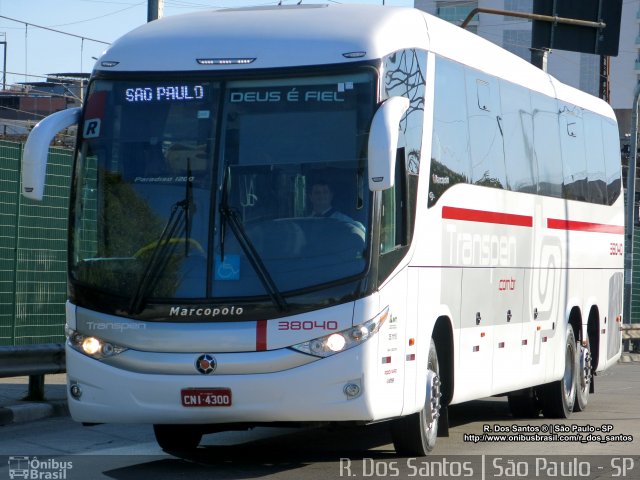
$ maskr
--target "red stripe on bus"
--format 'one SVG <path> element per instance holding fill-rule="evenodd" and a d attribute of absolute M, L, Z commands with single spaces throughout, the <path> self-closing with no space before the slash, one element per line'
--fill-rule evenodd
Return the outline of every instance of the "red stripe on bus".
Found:
<path fill-rule="evenodd" d="M 258 320 L 256 327 L 256 351 L 263 351 L 267 350 L 267 320 Z"/>
<path fill-rule="evenodd" d="M 528 227 L 532 227 L 533 223 L 533 217 L 531 216 L 503 213 L 444 206 L 442 210 L 442 218 L 445 219 L 497 224 Z"/>
<path fill-rule="evenodd" d="M 576 231 L 593 232 L 603 233 L 624 234 L 624 226 L 601 224 L 586 222 L 567 220 L 548 218 L 547 221 L 547 227 L 551 229 L 570 230 Z"/>

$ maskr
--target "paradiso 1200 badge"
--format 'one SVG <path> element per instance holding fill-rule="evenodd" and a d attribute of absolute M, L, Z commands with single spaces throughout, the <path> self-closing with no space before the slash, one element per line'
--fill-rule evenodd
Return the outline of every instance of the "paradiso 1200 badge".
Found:
<path fill-rule="evenodd" d="M 213 355 L 207 354 L 203 354 L 198 357 L 195 362 L 195 367 L 199 373 L 207 375 L 212 373 L 216 369 L 217 363 Z"/>

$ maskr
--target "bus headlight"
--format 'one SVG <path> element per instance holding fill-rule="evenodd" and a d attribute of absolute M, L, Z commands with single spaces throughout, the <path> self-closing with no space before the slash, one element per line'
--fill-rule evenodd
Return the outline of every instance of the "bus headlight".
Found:
<path fill-rule="evenodd" d="M 115 345 L 111 343 L 94 336 L 86 336 L 68 328 L 67 331 L 68 343 L 74 350 L 96 359 L 101 359 L 122 353 L 127 349 L 121 346 Z"/>
<path fill-rule="evenodd" d="M 383 311 L 374 318 L 366 322 L 351 328 L 307 341 L 289 347 L 297 351 L 319 357 L 327 357 L 354 347 L 365 342 L 378 332 L 388 316 L 388 306 Z"/>

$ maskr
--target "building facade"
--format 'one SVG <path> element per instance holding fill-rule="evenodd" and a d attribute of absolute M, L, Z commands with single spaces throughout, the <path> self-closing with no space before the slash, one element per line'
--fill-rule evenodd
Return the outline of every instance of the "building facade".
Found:
<path fill-rule="evenodd" d="M 619 55 L 610 59 L 610 102 L 619 120 L 622 139 L 628 138 L 630 130 L 630 119 L 634 93 L 640 71 L 640 3 L 636 0 L 623 0 L 622 21 L 621 25 Z M 531 30 L 532 22 L 525 19 L 481 13 L 474 17 L 469 26 L 470 30 L 525 59 L 530 60 Z M 600 63 L 599 56 L 558 50 L 552 50 L 548 57 L 548 72 L 562 82 L 597 96 L 599 91 Z M 533 0 L 415 0 L 415 7 L 459 25 L 473 9 L 477 7 L 514 11 L 532 12 Z"/>

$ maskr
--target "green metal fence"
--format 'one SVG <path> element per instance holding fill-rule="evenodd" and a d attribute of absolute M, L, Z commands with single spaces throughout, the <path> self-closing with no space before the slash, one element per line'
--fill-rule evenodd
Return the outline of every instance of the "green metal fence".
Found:
<path fill-rule="evenodd" d="M 20 164 L 23 147 L 21 143 L 0 141 L 0 346 L 62 342 L 64 338 L 66 288 L 66 257 L 68 201 L 72 154 L 72 150 L 60 148 L 50 148 L 45 194 L 42 202 L 29 201 L 20 195 Z"/>

